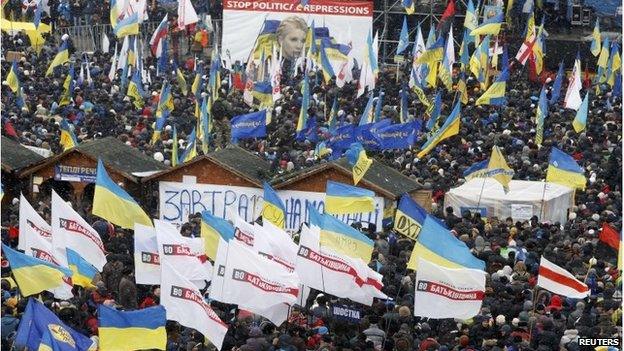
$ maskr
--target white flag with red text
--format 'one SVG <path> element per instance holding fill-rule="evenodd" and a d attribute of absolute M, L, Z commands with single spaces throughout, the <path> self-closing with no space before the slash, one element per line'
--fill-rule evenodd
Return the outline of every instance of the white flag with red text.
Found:
<path fill-rule="evenodd" d="M 320 242 L 320 229 L 315 226 L 309 227 L 303 226 L 300 237 L 300 244 L 298 250 L 295 270 L 301 278 L 302 284 L 338 297 L 345 298 L 366 304 L 372 304 L 372 299 L 364 289 L 364 285 L 367 279 L 366 265 L 360 260 L 356 260 L 336 253 L 332 250 L 325 247 L 321 249 Z"/>
<path fill-rule="evenodd" d="M 540 263 L 537 285 L 556 294 L 562 295 L 570 298 L 581 299 L 590 295 L 590 290 L 587 285 L 576 279 L 571 273 L 549 261 L 542 256 Z"/>
<path fill-rule="evenodd" d="M 166 260 L 170 262 L 183 276 L 192 281 L 197 281 L 210 280 L 212 275 L 212 268 L 205 255 L 203 244 L 203 238 L 187 238 L 182 236 L 174 225 L 160 220 L 154 220 L 155 229 L 157 238 L 159 259 L 161 263 Z M 197 239 L 202 240 L 201 243 L 194 243 Z"/>
<path fill-rule="evenodd" d="M 198 16 L 190 0 L 178 0 L 178 29 L 185 29 L 186 26 L 195 23 L 199 21 Z"/>
<path fill-rule="evenodd" d="M 479 313 L 485 293 L 485 271 L 467 268 L 451 269 L 437 265 L 421 258 L 418 264 L 418 269 L 416 273 L 416 279 L 414 299 L 414 315 L 423 317 L 439 319 L 450 318 L 467 319 L 471 318 Z"/>
<path fill-rule="evenodd" d="M 186 278 L 170 264 L 168 260 L 161 261 L 161 287 L 160 304 L 166 308 L 166 316 L 168 320 L 176 321 L 186 327 L 195 329 L 204 335 L 217 349 L 221 349 L 228 327 L 218 316 L 206 301 L 197 288 L 191 281 Z"/>
<path fill-rule="evenodd" d="M 294 272 L 290 272 L 283 266 L 262 257 L 240 242 L 230 240 L 224 275 L 223 294 L 227 296 L 231 303 L 238 304 L 257 314 L 256 309 L 266 309 L 270 306 L 282 304 L 292 305 L 296 303 L 299 290 L 299 278 Z"/>
<path fill-rule="evenodd" d="M 154 285 L 160 284 L 160 262 L 158 248 L 157 238 L 155 229 L 141 224 L 135 223 L 134 228 L 134 252 L 135 274 L 135 279 L 137 284 Z"/>
<path fill-rule="evenodd" d="M 67 260 L 66 255 L 59 259 L 56 256 L 53 248 L 51 226 L 42 218 L 38 214 L 22 194 L 20 194 L 19 213 L 19 236 L 18 249 L 23 250 L 26 255 L 38 258 L 55 264 L 67 268 Z M 69 276 L 64 279 L 65 284 L 56 288 L 50 290 L 56 298 L 63 299 L 69 299 L 73 297 L 72 289 L 73 285 Z"/>
<path fill-rule="evenodd" d="M 103 267 L 106 263 L 106 252 L 102 240 L 97 232 L 68 204 L 54 191 L 52 191 L 51 211 L 52 223 L 51 222 L 54 250 L 54 254 L 57 259 L 66 258 L 66 248 L 72 249 L 88 262 L 101 272 Z M 67 265 L 66 261 L 61 263 Z"/>

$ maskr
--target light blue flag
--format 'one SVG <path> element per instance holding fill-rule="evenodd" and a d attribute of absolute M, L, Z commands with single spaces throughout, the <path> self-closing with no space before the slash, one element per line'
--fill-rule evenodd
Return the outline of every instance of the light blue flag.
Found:
<path fill-rule="evenodd" d="M 407 18 L 408 17 L 404 16 L 403 21 L 403 23 L 399 38 L 399 42 L 398 42 L 396 54 L 400 55 L 405 51 L 409 44 L 409 35 L 407 22 Z"/>

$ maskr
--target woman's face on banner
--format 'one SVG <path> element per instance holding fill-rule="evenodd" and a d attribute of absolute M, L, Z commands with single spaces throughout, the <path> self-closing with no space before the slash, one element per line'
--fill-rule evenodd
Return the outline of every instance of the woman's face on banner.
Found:
<path fill-rule="evenodd" d="M 281 44 L 284 56 L 290 58 L 297 57 L 300 55 L 305 43 L 306 36 L 305 32 L 298 28 L 291 28 L 287 33 L 283 39 Z"/>

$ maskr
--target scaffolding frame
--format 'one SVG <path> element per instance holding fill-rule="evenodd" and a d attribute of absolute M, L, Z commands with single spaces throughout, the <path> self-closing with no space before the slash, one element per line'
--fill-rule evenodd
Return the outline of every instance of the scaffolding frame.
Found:
<path fill-rule="evenodd" d="M 437 26 L 447 4 L 447 0 L 412 0 L 416 2 L 415 8 L 416 10 L 412 15 L 407 15 L 402 5 L 402 0 L 382 0 L 383 5 L 381 9 L 377 9 L 373 11 L 373 30 L 379 33 L 379 45 L 380 47 L 378 60 L 381 64 L 392 66 L 397 64 L 392 60 L 396 52 L 396 46 L 398 43 L 398 38 L 392 38 L 388 28 L 388 24 L 391 19 L 400 18 L 402 22 L 402 16 L 416 17 L 419 24 L 424 24 L 428 19 L 431 25 Z M 456 7 L 460 4 L 463 9 L 467 8 L 467 0 L 456 0 Z M 413 26 L 409 31 L 409 36 L 412 37 L 417 30 L 417 26 Z M 455 18 L 464 18 L 466 13 L 460 14 L 455 13 Z"/>

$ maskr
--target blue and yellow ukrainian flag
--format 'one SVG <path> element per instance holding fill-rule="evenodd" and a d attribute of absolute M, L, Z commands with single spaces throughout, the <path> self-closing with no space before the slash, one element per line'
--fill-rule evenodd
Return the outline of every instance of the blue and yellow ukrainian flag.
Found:
<path fill-rule="evenodd" d="M 498 146 L 493 146 L 492 151 L 488 165 L 488 169 L 487 176 L 493 178 L 500 183 L 503 187 L 505 193 L 509 192 L 509 183 L 513 176 L 514 172 L 508 165 L 506 161 L 502 152 Z"/>
<path fill-rule="evenodd" d="M 216 257 L 220 241 L 222 240 L 227 242 L 234 237 L 235 229 L 229 222 L 221 218 L 215 216 L 206 211 L 202 211 L 202 216 L 200 234 L 203 239 L 204 237 L 205 253 L 210 259 L 214 261 Z"/>
<path fill-rule="evenodd" d="M 467 49 L 467 44 L 474 41 L 474 36 L 469 34 L 472 30 L 476 29 L 478 25 L 478 17 L 477 17 L 474 4 L 472 0 L 469 0 L 467 6 L 464 22 L 465 33 L 466 33 L 464 37 L 464 41 L 466 45 L 466 51 Z"/>
<path fill-rule="evenodd" d="M 427 130 L 431 131 L 435 130 L 437 123 L 438 118 L 440 117 L 442 104 L 442 98 L 441 91 L 437 89 L 433 102 L 433 108 L 430 115 L 426 125 Z"/>
<path fill-rule="evenodd" d="M 409 261 L 407 265 L 407 269 L 417 270 L 418 260 L 421 258 L 447 268 L 471 268 L 481 270 L 485 270 L 485 263 L 473 256 L 470 250 L 465 243 L 456 238 L 450 231 L 445 228 L 436 220 L 428 214 L 425 219 L 413 250 Z"/>
<path fill-rule="evenodd" d="M 16 61 L 13 61 L 11 66 L 11 70 L 7 76 L 6 80 L 9 87 L 14 93 L 17 93 L 20 89 L 20 84 L 19 79 L 17 75 L 17 66 Z"/>
<path fill-rule="evenodd" d="M 562 60 L 559 65 L 559 66 L 556 78 L 551 91 L 551 97 L 549 101 L 550 104 L 554 104 L 558 101 L 560 96 L 563 79 L 565 77 L 565 73 L 563 64 Z"/>
<path fill-rule="evenodd" d="M 118 38 L 122 38 L 129 35 L 139 35 L 139 24 L 138 13 L 133 13 L 118 21 L 116 23 L 113 27 L 113 32 Z"/>
<path fill-rule="evenodd" d="M 469 99 L 468 98 L 468 94 L 465 75 L 465 72 L 462 71 L 460 74 L 459 80 L 458 80 L 456 89 L 459 94 L 460 100 L 464 105 L 468 103 Z"/>
<path fill-rule="evenodd" d="M 438 76 L 440 80 L 444 85 L 448 91 L 451 91 L 453 86 L 452 75 L 452 66 L 445 48 L 445 52 L 443 60 L 439 67 Z"/>
<path fill-rule="evenodd" d="M 254 59 L 259 59 L 263 51 L 264 52 L 270 52 L 273 46 L 277 45 L 276 31 L 280 24 L 280 20 L 265 20 L 262 28 L 256 39 L 256 43 L 254 49 L 253 56 L 254 54 Z"/>
<path fill-rule="evenodd" d="M 425 51 L 422 54 L 416 61 L 417 64 L 421 64 L 425 63 L 429 65 L 432 65 L 442 60 L 444 55 L 445 41 L 443 36 L 440 36 L 432 45 L 427 47 Z"/>
<path fill-rule="evenodd" d="M 488 169 L 489 159 L 488 159 L 475 163 L 463 172 L 463 176 L 466 181 L 467 181 L 474 178 L 482 178 L 487 177 L 487 173 Z"/>
<path fill-rule="evenodd" d="M 423 223 L 428 213 L 414 201 L 410 197 L 408 194 L 403 194 L 400 199 L 394 218 L 394 231 L 407 237 L 413 240 L 416 240 L 422 229 Z"/>
<path fill-rule="evenodd" d="M 584 174 L 584 169 L 578 165 L 574 158 L 559 149 L 555 147 L 552 147 L 549 161 L 549 165 L 547 170 L 546 181 L 561 184 L 570 188 L 584 190 L 586 186 L 587 181 Z"/>
<path fill-rule="evenodd" d="M 318 142 L 315 148 L 314 155 L 319 158 L 325 157 L 324 156 L 332 153 L 331 149 L 327 147 L 327 143 L 324 141 Z"/>
<path fill-rule="evenodd" d="M 178 150 L 179 144 L 178 146 L 177 129 L 175 125 L 173 127 L 173 133 L 172 137 L 173 141 L 172 147 L 171 162 L 171 166 L 173 167 L 177 166 L 178 162 Z"/>
<path fill-rule="evenodd" d="M 617 42 L 614 42 L 612 45 L 610 57 L 606 76 L 607 78 L 606 82 L 613 88 L 615 86 L 616 72 L 621 71 L 622 67 L 622 62 L 621 57 L 619 51 L 619 46 Z"/>
<path fill-rule="evenodd" d="M 302 101 L 298 119 L 296 127 L 296 140 L 300 141 L 305 139 L 305 129 L 307 122 L 308 116 L 308 112 L 310 100 L 310 90 L 308 77 L 309 76 L 305 75 L 302 85 L 301 91 L 302 97 Z"/>
<path fill-rule="evenodd" d="M 285 228 L 285 221 L 286 213 L 284 204 L 275 191 L 268 183 L 264 182 L 263 186 L 264 192 L 264 199 L 262 211 L 262 218 L 267 220 L 273 224 L 280 228 Z"/>
<path fill-rule="evenodd" d="M 197 157 L 196 142 L 196 130 L 194 127 L 187 141 L 187 146 L 184 151 L 179 160 L 179 164 L 182 164 L 191 161 L 196 155 Z"/>
<path fill-rule="evenodd" d="M 359 125 L 359 126 L 363 126 L 367 124 L 375 122 L 374 121 L 374 111 L 373 107 L 374 93 L 375 92 L 371 91 L 369 93 L 369 99 L 360 118 Z"/>
<path fill-rule="evenodd" d="M 28 296 L 40 293 L 45 290 L 54 289 L 64 284 L 63 277 L 71 277 L 72 273 L 69 269 L 58 266 L 54 264 L 34 257 L 28 256 L 15 250 L 2 243 L 2 250 L 4 255 L 9 262 L 11 270 L 20 290 L 22 296 Z"/>
<path fill-rule="evenodd" d="M 60 130 L 61 132 L 59 144 L 63 147 L 63 152 L 77 146 L 78 142 L 76 137 L 69 124 L 66 119 L 62 118 L 60 125 Z"/>
<path fill-rule="evenodd" d="M 606 81 L 606 76 L 603 80 L 603 76 L 607 68 L 609 58 L 610 48 L 610 44 L 609 37 L 605 37 L 603 41 L 601 51 L 597 63 L 598 68 L 595 79 L 596 82 L 602 82 Z"/>
<path fill-rule="evenodd" d="M 191 87 L 191 91 L 197 102 L 201 97 L 201 91 L 203 88 L 203 81 L 202 76 L 204 75 L 203 70 L 203 65 L 199 64 L 198 65 L 197 69 L 196 67 L 196 72 L 193 83 L 192 83 Z"/>
<path fill-rule="evenodd" d="M 252 93 L 253 97 L 259 100 L 259 108 L 268 107 L 273 107 L 272 87 L 270 81 L 263 81 L 261 82 L 255 82 Z"/>
<path fill-rule="evenodd" d="M 338 116 L 338 109 L 339 109 L 337 97 L 335 95 L 332 105 L 329 116 L 328 117 L 327 125 L 330 132 L 334 132 L 336 128 Z"/>
<path fill-rule="evenodd" d="M 83 258 L 75 251 L 68 248 L 66 249 L 68 265 L 73 274 L 72 277 L 72 283 L 86 288 L 96 288 L 92 283 L 98 271 L 97 269 Z"/>
<path fill-rule="evenodd" d="M 152 349 L 165 350 L 167 342 L 166 327 L 166 312 L 164 306 L 155 306 L 135 311 L 118 311 L 104 305 L 98 305 L 98 325 L 99 347 L 100 351 L 115 350 L 133 350 Z"/>
<path fill-rule="evenodd" d="M 202 147 L 202 151 L 205 155 L 208 153 L 210 137 L 210 132 L 211 134 L 213 126 L 212 123 L 212 118 L 208 106 L 208 102 L 211 98 L 211 96 L 207 96 L 203 98 L 202 105 L 200 111 L 200 127 L 199 131 L 201 132 Z"/>
<path fill-rule="evenodd" d="M 0 181 L 0 202 L 3 198 L 4 194 L 4 187 L 2 183 Z"/>
<path fill-rule="evenodd" d="M 595 26 L 593 30 L 592 36 L 591 49 L 591 53 L 595 56 L 597 57 L 601 52 L 601 33 L 599 27 L 599 19 L 596 19 Z"/>
<path fill-rule="evenodd" d="M 470 34 L 471 36 L 484 35 L 497 35 L 500 31 L 502 23 L 504 19 L 502 11 L 494 16 L 486 20 L 480 25 L 476 29 L 471 30 Z"/>
<path fill-rule="evenodd" d="M 326 84 L 330 82 L 330 81 L 335 75 L 332 65 L 328 57 L 326 50 L 326 45 L 324 40 L 321 40 L 320 49 L 320 64 L 324 79 Z"/>
<path fill-rule="evenodd" d="M 353 167 L 352 171 L 354 183 L 356 186 L 364 176 L 372 164 L 373 160 L 367 157 L 366 152 L 361 143 L 351 143 L 349 150 L 347 150 L 345 154 L 350 165 Z"/>
<path fill-rule="evenodd" d="M 586 94 L 576 114 L 575 118 L 572 123 L 575 132 L 579 133 L 585 130 L 587 122 L 588 112 L 588 99 L 589 93 Z"/>
<path fill-rule="evenodd" d="M 150 218 L 141 207 L 128 193 L 112 180 L 107 173 L 102 161 L 98 159 L 97 173 L 93 203 L 92 213 L 110 222 L 123 228 L 130 229 L 134 228 L 134 224 L 137 223 L 152 227 L 153 226 Z"/>
<path fill-rule="evenodd" d="M 156 117 L 160 117 L 171 112 L 174 108 L 173 99 L 171 93 L 171 87 L 169 83 L 165 81 L 162 86 L 157 107 L 156 113 Z"/>
<path fill-rule="evenodd" d="M 413 0 L 402 0 L 402 4 L 407 14 L 410 15 L 415 13 L 415 1 Z"/>
<path fill-rule="evenodd" d="M 507 65 L 501 73 L 488 89 L 484 92 L 482 96 L 478 98 L 475 104 L 478 105 L 495 105 L 500 106 L 506 102 L 506 82 L 509 77 L 509 71 Z"/>
<path fill-rule="evenodd" d="M 71 103 L 73 97 L 74 83 L 74 76 L 75 72 L 74 68 L 74 64 L 72 63 L 69 68 L 69 70 L 63 85 L 64 90 L 61 96 L 59 103 L 59 107 L 67 105 Z"/>
<path fill-rule="evenodd" d="M 374 198 L 374 192 L 369 190 L 333 181 L 328 181 L 326 189 L 325 208 L 325 212 L 329 214 L 344 214 L 373 212 L 375 207 Z"/>
<path fill-rule="evenodd" d="M 132 98 L 135 108 L 140 109 L 144 106 L 144 102 L 143 97 L 145 94 L 142 87 L 142 84 L 139 70 L 135 68 L 131 81 L 129 82 L 127 91 L 126 95 Z"/>
<path fill-rule="evenodd" d="M 185 78 L 182 72 L 175 62 L 174 60 L 174 68 L 178 85 L 178 87 L 185 97 L 188 93 L 187 83 Z"/>
<path fill-rule="evenodd" d="M 467 30 L 465 30 L 463 36 L 463 40 L 460 46 L 459 53 L 460 58 L 459 62 L 461 63 L 461 69 L 463 72 L 467 70 L 470 61 L 470 57 L 468 52 L 469 50 L 468 46 L 469 44 L 469 36 Z"/>
<path fill-rule="evenodd" d="M 371 258 L 374 245 L 373 241 L 359 231 L 336 218 L 327 214 L 319 214 L 313 206 L 308 206 L 310 217 L 310 224 L 320 228 L 320 242 L 321 246 L 327 247 L 341 254 L 354 258 L 360 258 L 365 262 L 369 262 Z"/>
<path fill-rule="evenodd" d="M 402 55 L 409 45 L 409 32 L 407 22 L 407 18 L 408 17 L 404 16 L 403 21 L 402 28 L 400 33 L 396 51 L 396 55 L 394 59 L 395 62 L 403 62 L 403 57 Z"/>
<path fill-rule="evenodd" d="M 69 54 L 68 50 L 67 41 L 63 41 L 56 55 L 50 64 L 50 65 L 47 70 L 45 75 L 46 77 L 50 75 L 53 71 L 55 67 L 59 66 L 69 61 Z"/>
<path fill-rule="evenodd" d="M 374 48 L 374 40 L 372 36 L 372 32 L 370 31 L 369 31 L 367 39 L 366 53 L 365 58 L 366 58 L 368 62 L 367 62 L 372 71 L 374 76 L 376 77 L 379 72 L 378 59 L 377 60 L 376 48 Z"/>
<path fill-rule="evenodd" d="M 88 337 L 77 332 L 67 325 L 41 302 L 34 298 L 29 298 L 25 311 L 21 319 L 15 338 L 15 345 L 18 349 L 22 349 L 48 351 L 93 350 L 97 349 L 97 345 Z"/>
<path fill-rule="evenodd" d="M 544 124 L 545 119 L 548 115 L 548 104 L 546 96 L 546 92 L 545 85 L 543 85 L 540 95 L 536 115 L 536 125 L 537 123 L 535 141 L 538 146 L 542 144 L 543 140 Z"/>
<path fill-rule="evenodd" d="M 213 49 L 211 56 L 211 63 L 209 75 L 209 85 L 213 100 L 216 101 L 219 97 L 219 92 L 221 84 L 221 78 L 220 74 L 221 66 L 221 62 L 220 55 L 216 46 Z"/>
<path fill-rule="evenodd" d="M 445 122 L 427 141 L 423 146 L 417 155 L 418 158 L 421 158 L 431 151 L 437 144 L 446 139 L 459 133 L 460 122 L 461 116 L 461 101 L 457 101 L 455 106 L 451 113 L 447 118 Z"/>
<path fill-rule="evenodd" d="M 155 144 L 160 138 L 163 129 L 167 119 L 169 112 L 168 110 L 165 110 L 161 116 L 157 118 L 154 124 L 154 129 L 150 143 Z"/>
<path fill-rule="evenodd" d="M 383 99 L 385 94 L 382 89 L 380 91 L 375 104 L 374 117 L 374 122 L 379 122 L 381 119 L 381 115 L 383 104 Z"/>

